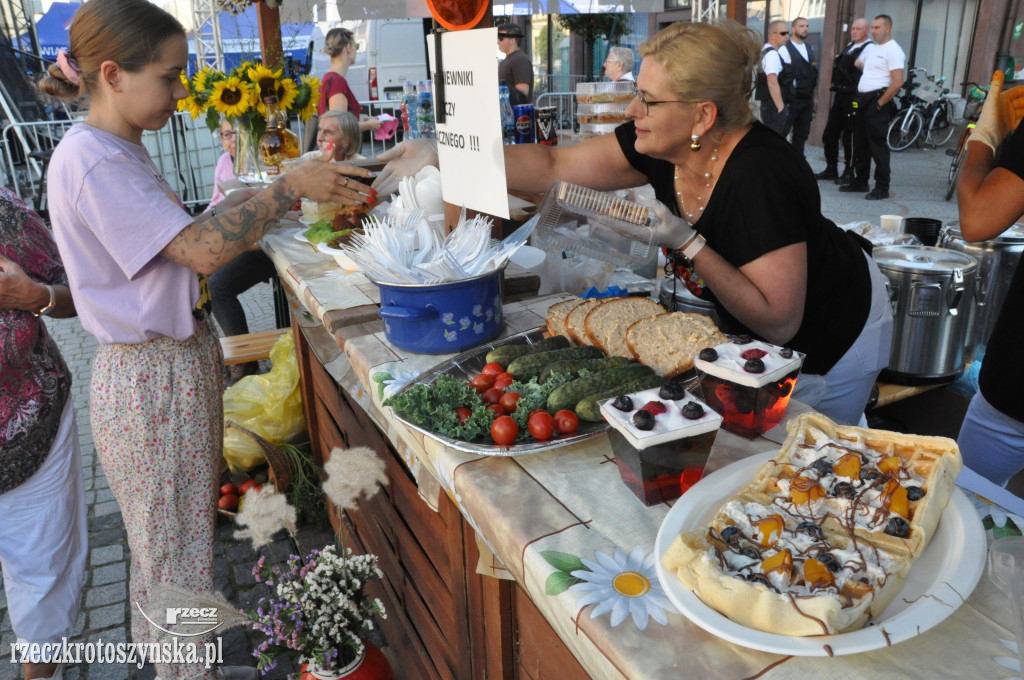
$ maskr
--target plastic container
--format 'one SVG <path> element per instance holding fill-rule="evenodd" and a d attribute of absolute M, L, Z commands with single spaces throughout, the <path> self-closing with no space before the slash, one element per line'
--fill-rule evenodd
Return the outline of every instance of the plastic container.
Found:
<path fill-rule="evenodd" d="M 401 119 L 403 126 L 405 136 L 411 139 L 417 137 L 417 132 L 416 109 L 418 102 L 416 94 L 416 85 L 410 80 L 403 81 L 403 91 L 400 110 L 401 110 Z"/>
<path fill-rule="evenodd" d="M 654 229 L 661 222 L 648 206 L 621 198 L 612 193 L 601 192 L 562 181 L 556 181 L 546 195 L 538 212 L 540 217 L 535 231 L 536 245 L 541 244 L 548 252 L 559 251 L 606 261 L 622 267 L 635 267 L 647 264 L 653 252 Z"/>
<path fill-rule="evenodd" d="M 510 101 L 510 93 L 506 81 L 502 80 L 499 84 L 499 106 L 502 134 L 503 145 L 510 145 L 515 143 L 515 122 L 513 114 L 513 110 Z"/>
<path fill-rule="evenodd" d="M 431 81 L 418 81 L 417 88 L 418 104 L 416 109 L 417 129 L 417 136 L 420 138 L 431 138 L 435 137 L 435 121 L 432 96 Z"/>
<path fill-rule="evenodd" d="M 580 124 L 604 124 L 611 123 L 620 124 L 626 120 L 626 110 L 629 106 L 629 102 L 614 102 L 612 103 L 593 103 L 579 104 L 577 107 L 577 119 Z"/>
<path fill-rule="evenodd" d="M 590 103 L 631 102 L 634 97 L 634 90 L 635 84 L 631 81 L 617 81 L 613 82 L 578 83 L 576 89 L 577 103 Z"/>
<path fill-rule="evenodd" d="M 802 353 L 742 336 L 714 347 L 714 358 L 704 350 L 695 359 L 695 367 L 700 378 L 704 399 L 711 408 L 723 416 L 722 428 L 746 438 L 751 439 L 777 426 L 784 416 L 804 358 Z"/>
<path fill-rule="evenodd" d="M 606 134 L 612 133 L 621 123 L 602 123 L 600 124 L 581 124 L 579 134 L 580 141 L 584 141 L 588 139 Z"/>
<path fill-rule="evenodd" d="M 702 478 L 707 460 L 723 419 L 700 400 L 688 394 L 676 401 L 659 397 L 659 389 L 651 389 L 629 395 L 633 408 L 624 412 L 613 405 L 614 399 L 607 400 L 599 405 L 602 414 L 611 427 L 609 435 L 621 479 L 646 506 L 674 500 Z M 654 428 L 642 431 L 633 422 L 634 415 L 651 402 L 659 402 L 666 408 L 665 412 L 654 415 Z M 684 416 L 684 407 L 691 417 Z"/>

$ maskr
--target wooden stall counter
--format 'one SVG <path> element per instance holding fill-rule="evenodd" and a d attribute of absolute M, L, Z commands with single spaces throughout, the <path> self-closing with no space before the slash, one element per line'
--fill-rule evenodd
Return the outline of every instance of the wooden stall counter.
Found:
<path fill-rule="evenodd" d="M 339 274 L 322 255 L 288 235 L 268 236 L 265 245 L 290 289 L 305 409 L 316 455 L 327 459 L 335 447 L 370 446 L 385 460 L 390 486 L 346 515 L 358 548 L 378 554 L 385 578 L 374 586 L 389 612 L 383 626 L 401 678 L 428 678 L 574 679 L 755 678 L 1001 677 L 1006 674 L 998 659 L 1009 655 L 999 639 L 1011 639 L 1012 615 L 999 592 L 984 579 L 964 605 L 936 627 L 898 645 L 829 659 L 758 651 L 716 637 L 676 611 L 655 575 L 654 541 L 670 505 L 644 506 L 621 481 L 607 436 L 538 453 L 512 457 L 484 456 L 456 451 L 403 425 L 381 403 L 393 390 L 449 357 L 408 354 L 388 344 L 380 321 L 359 307 L 373 306 L 372 292 L 357 278 Z M 779 447 L 784 430 L 749 441 L 721 431 L 708 464 L 709 470 Z M 506 302 L 504 335 L 541 326 L 547 307 L 561 295 Z M 791 402 L 790 417 L 802 407 Z"/>

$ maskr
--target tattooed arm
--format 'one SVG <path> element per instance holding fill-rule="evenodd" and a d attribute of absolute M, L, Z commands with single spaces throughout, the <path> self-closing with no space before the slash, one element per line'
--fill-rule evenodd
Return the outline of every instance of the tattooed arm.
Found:
<path fill-rule="evenodd" d="M 347 177 L 369 177 L 370 173 L 365 169 L 350 165 L 311 160 L 299 166 L 247 201 L 222 213 L 218 210 L 216 215 L 191 224 L 181 231 L 161 252 L 164 257 L 203 274 L 210 274 L 258 241 L 301 197 L 346 204 L 365 203 L 371 199 L 369 186 Z"/>

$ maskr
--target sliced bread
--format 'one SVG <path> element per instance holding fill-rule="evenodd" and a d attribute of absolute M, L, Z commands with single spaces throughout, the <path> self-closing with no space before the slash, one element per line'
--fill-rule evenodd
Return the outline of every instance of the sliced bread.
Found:
<path fill-rule="evenodd" d="M 636 321 L 666 313 L 665 309 L 656 301 L 650 298 L 632 297 L 611 299 L 605 304 L 595 306 L 585 317 L 584 326 L 591 343 L 603 351 L 608 356 L 634 357 L 626 343 L 626 330 Z"/>
<path fill-rule="evenodd" d="M 654 369 L 659 376 L 669 378 L 687 371 L 693 368 L 693 358 L 701 349 L 725 342 L 729 339 L 704 315 L 682 312 L 674 312 L 635 321 L 626 331 L 626 343 L 634 358 Z"/>
<path fill-rule="evenodd" d="M 584 299 L 582 304 L 578 305 L 571 309 L 566 319 L 566 327 L 568 336 L 572 342 L 578 345 L 592 344 L 585 330 L 585 320 L 586 316 L 595 306 L 609 301 L 609 299 Z"/>
<path fill-rule="evenodd" d="M 573 298 L 567 300 L 561 301 L 554 304 L 549 307 L 546 315 L 546 325 L 549 335 L 553 336 L 558 335 L 562 335 L 568 337 L 568 332 L 566 326 L 566 321 L 571 310 L 585 302 L 585 298 Z"/>

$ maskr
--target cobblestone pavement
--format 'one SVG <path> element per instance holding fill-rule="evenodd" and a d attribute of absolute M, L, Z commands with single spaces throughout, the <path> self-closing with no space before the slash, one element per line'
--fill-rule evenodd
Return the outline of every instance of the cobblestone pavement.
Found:
<path fill-rule="evenodd" d="M 130 557 L 121 515 L 95 454 L 89 425 L 88 392 L 91 359 L 96 348 L 96 341 L 73 319 L 45 320 L 74 376 L 73 393 L 81 445 L 89 525 L 89 554 L 81 611 L 72 641 L 125 642 L 129 636 L 130 605 L 127 582 Z M 933 217 L 947 222 L 956 218 L 956 203 L 943 201 L 949 158 L 940 150 L 914 149 L 892 156 L 893 179 L 890 200 L 868 201 L 860 194 L 841 194 L 831 182 L 820 183 L 824 213 L 838 223 L 861 220 L 877 223 L 880 214 Z M 259 555 L 247 544 L 232 540 L 233 528 L 225 517 L 219 519 L 215 549 L 215 586 L 237 606 L 250 606 L 263 594 L 263 587 L 256 584 L 250 572 Z M 122 664 L 81 664 L 65 670 L 67 680 L 124 680 L 128 678 L 153 679 L 154 673 L 150 665 L 141 670 Z M 241 296 L 252 332 L 275 327 L 271 285 L 262 283 Z M 224 663 L 231 665 L 254 665 L 251 652 L 261 637 L 237 628 L 223 634 Z M 0 680 L 12 680 L 20 675 L 19 666 L 2 660 L 14 640 L 5 596 L 0 591 Z M 299 535 L 304 551 L 331 541 L 331 534 L 308 529 Z M 809 161 L 816 173 L 825 167 L 820 147 L 808 146 Z M 295 666 L 284 659 L 267 677 L 272 680 L 295 672 Z M 289 547 L 283 542 L 272 547 L 275 555 L 288 555 Z"/>

